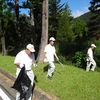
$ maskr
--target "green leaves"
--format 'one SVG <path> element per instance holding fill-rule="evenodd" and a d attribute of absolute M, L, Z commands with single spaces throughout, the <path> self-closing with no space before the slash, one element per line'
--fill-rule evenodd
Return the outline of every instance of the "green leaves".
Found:
<path fill-rule="evenodd" d="M 86 23 L 82 20 L 81 19 L 77 19 L 74 23 L 73 26 L 73 30 L 76 36 L 77 37 L 82 38 L 83 37 L 83 33 L 85 33 L 86 34 L 88 30 L 87 26 L 86 28 Z"/>
<path fill-rule="evenodd" d="M 82 67 L 86 61 L 86 55 L 84 53 L 80 52 L 75 52 L 75 54 L 72 59 L 73 59 L 74 64 L 75 62 L 76 67 Z"/>

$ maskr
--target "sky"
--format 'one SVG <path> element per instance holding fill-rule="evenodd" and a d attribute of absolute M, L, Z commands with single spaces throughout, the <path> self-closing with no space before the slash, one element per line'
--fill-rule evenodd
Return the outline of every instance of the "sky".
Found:
<path fill-rule="evenodd" d="M 92 0 L 61 0 L 61 4 L 68 3 L 69 7 L 69 8 L 71 11 L 72 15 L 74 18 L 79 16 L 89 11 L 88 8 L 89 6 L 90 8 L 90 1 Z M 21 9 L 21 13 L 27 13 L 28 15 L 28 11 L 23 9 L 22 11 Z M 24 0 L 19 0 L 22 1 L 26 1 Z"/>
<path fill-rule="evenodd" d="M 69 7 L 70 11 L 71 9 L 72 15 L 73 17 L 77 17 L 89 11 L 88 8 L 89 7 L 91 6 L 90 3 L 91 0 L 61 0 L 61 4 L 66 3 L 68 3 Z"/>

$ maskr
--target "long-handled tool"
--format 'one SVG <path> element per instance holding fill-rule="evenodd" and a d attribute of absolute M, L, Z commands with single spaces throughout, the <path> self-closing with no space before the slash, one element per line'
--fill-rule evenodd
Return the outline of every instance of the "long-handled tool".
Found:
<path fill-rule="evenodd" d="M 58 60 L 57 60 L 62 67 L 64 67 L 64 65 Z"/>

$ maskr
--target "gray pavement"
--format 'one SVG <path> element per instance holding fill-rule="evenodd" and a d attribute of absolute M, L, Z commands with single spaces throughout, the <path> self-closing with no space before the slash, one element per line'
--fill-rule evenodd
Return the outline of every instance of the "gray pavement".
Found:
<path fill-rule="evenodd" d="M 1 94 L 0 92 L 1 96 L 0 94 L 0 100 L 3 100 L 1 99 L 5 100 L 3 99 L 5 98 L 7 98 L 3 96 L 5 96 L 9 97 L 9 100 L 15 100 L 15 97 L 16 91 L 12 88 L 11 87 L 13 83 L 13 82 L 1 73 L 0 74 L 0 90 Z M 3 92 L 4 92 L 4 93 L 3 94 Z M 8 99 L 5 99 L 6 100 Z"/>
<path fill-rule="evenodd" d="M 0 94 L 3 94 L 1 95 L 0 96 L 0 100 L 5 100 L 3 99 L 8 100 L 15 100 L 15 95 L 13 91 L 13 94 L 11 94 L 11 90 L 7 91 L 9 90 L 6 90 L 6 88 L 2 86 L 1 85 L 0 83 Z M 7 87 L 7 89 L 8 89 L 8 88 Z"/>
<path fill-rule="evenodd" d="M 7 94 L 10 99 L 11 100 L 15 100 L 15 96 L 17 91 L 12 88 L 11 88 L 14 83 L 15 79 L 15 77 L 4 71 L 5 70 L 0 69 L 0 88 Z M 54 96 L 52 97 L 40 89 L 35 86 L 33 93 L 33 99 L 31 100 L 60 100 L 58 98 Z M 0 99 L 1 100 L 2 100 L 1 96 Z"/>

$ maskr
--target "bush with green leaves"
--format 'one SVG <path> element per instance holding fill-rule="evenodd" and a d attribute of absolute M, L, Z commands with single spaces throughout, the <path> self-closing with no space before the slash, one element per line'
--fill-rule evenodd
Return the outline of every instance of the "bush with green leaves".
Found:
<path fill-rule="evenodd" d="M 78 52 L 80 51 L 76 52 L 75 51 L 75 55 L 72 57 L 72 62 L 76 64 L 74 65 L 77 67 L 85 68 L 86 66 L 86 54 L 85 54 L 82 52 Z"/>

